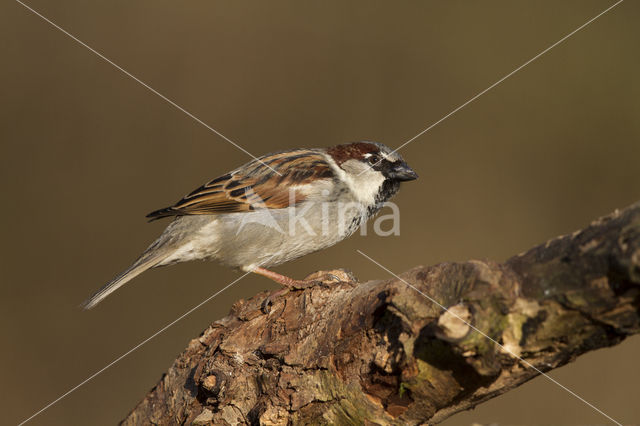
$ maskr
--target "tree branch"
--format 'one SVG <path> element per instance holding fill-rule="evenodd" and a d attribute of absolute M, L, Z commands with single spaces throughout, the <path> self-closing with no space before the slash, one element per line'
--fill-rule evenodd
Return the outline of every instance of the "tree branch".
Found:
<path fill-rule="evenodd" d="M 505 392 L 544 372 L 568 363 L 587 351 L 616 344 L 640 330 L 640 202 L 626 209 L 593 222 L 587 229 L 552 240 L 501 263 L 477 260 L 415 268 L 400 275 L 410 286 L 398 279 L 356 283 L 343 271 L 332 271 L 344 281 L 337 283 L 327 283 L 277 296 L 268 314 L 260 307 L 268 293 L 235 303 L 229 316 L 215 322 L 198 338 L 193 340 L 147 397 L 129 414 L 122 424 L 162 423 L 211 424 L 406 424 L 435 423 Z M 417 292 L 426 294 L 449 309 L 449 313 Z"/>

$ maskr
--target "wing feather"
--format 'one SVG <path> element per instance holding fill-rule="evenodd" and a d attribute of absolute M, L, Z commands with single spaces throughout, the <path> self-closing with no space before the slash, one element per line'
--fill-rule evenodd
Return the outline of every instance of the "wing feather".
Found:
<path fill-rule="evenodd" d="M 163 209 L 157 210 L 146 216 L 152 220 L 173 216 L 242 212 L 246 212 L 260 208 L 278 209 L 292 206 L 306 199 L 304 188 L 319 179 L 334 179 L 334 173 L 322 153 L 316 150 L 295 150 L 266 155 L 222 176 L 216 178 L 191 192 L 174 205 Z M 276 174 L 272 169 L 276 170 L 280 175 Z M 295 192 L 290 194 L 290 189 Z"/>

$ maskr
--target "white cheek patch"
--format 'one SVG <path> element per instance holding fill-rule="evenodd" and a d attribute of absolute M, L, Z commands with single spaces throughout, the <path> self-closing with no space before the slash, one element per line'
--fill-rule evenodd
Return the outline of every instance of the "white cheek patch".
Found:
<path fill-rule="evenodd" d="M 348 183 L 351 190 L 359 201 L 366 204 L 373 204 L 381 186 L 385 179 L 381 172 L 370 170 L 356 176 L 349 176 Z"/>
<path fill-rule="evenodd" d="M 365 169 L 361 171 L 355 171 L 352 173 L 347 173 L 334 162 L 333 159 L 327 156 L 327 160 L 331 166 L 333 170 L 343 182 L 345 182 L 357 200 L 362 203 L 368 205 L 375 202 L 375 198 L 378 193 L 381 186 L 385 179 L 381 172 L 375 171 L 367 166 L 363 165 Z"/>

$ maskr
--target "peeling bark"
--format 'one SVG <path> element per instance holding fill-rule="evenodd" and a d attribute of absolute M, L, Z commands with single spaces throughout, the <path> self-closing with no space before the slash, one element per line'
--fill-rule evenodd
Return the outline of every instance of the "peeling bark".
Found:
<path fill-rule="evenodd" d="M 332 271 L 342 282 L 324 283 L 278 296 L 267 314 L 261 306 L 268 294 L 264 292 L 234 304 L 229 316 L 213 323 L 199 338 L 192 340 L 158 384 L 128 416 L 122 424 L 250 424 L 273 425 L 302 424 L 375 424 L 382 425 L 435 423 L 507 391 L 540 374 L 567 363 L 589 350 L 615 345 L 640 329 L 640 203 L 598 220 L 582 231 L 555 239 L 501 263 L 474 260 L 462 263 L 445 263 L 429 267 L 417 267 L 400 275 L 409 285 L 397 279 L 358 283 L 343 271 Z M 449 313 L 419 294 L 418 290 L 449 309 Z"/>

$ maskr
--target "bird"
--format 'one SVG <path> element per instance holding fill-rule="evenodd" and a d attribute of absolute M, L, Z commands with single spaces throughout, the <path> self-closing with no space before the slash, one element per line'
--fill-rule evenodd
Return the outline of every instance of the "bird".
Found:
<path fill-rule="evenodd" d="M 193 191 L 171 206 L 151 212 L 146 217 L 151 221 L 167 218 L 173 218 L 161 235 L 147 248 L 131 266 L 100 289 L 81 305 L 85 309 L 91 309 L 116 290 L 148 269 L 194 260 L 215 260 L 224 265 L 244 271 L 259 274 L 290 288 L 306 283 L 267 269 L 329 247 L 348 237 L 382 208 L 385 202 L 398 192 L 401 182 L 415 180 L 418 176 L 396 151 L 379 142 L 361 141 L 320 148 L 297 148 L 266 154 L 212 180 Z"/>

